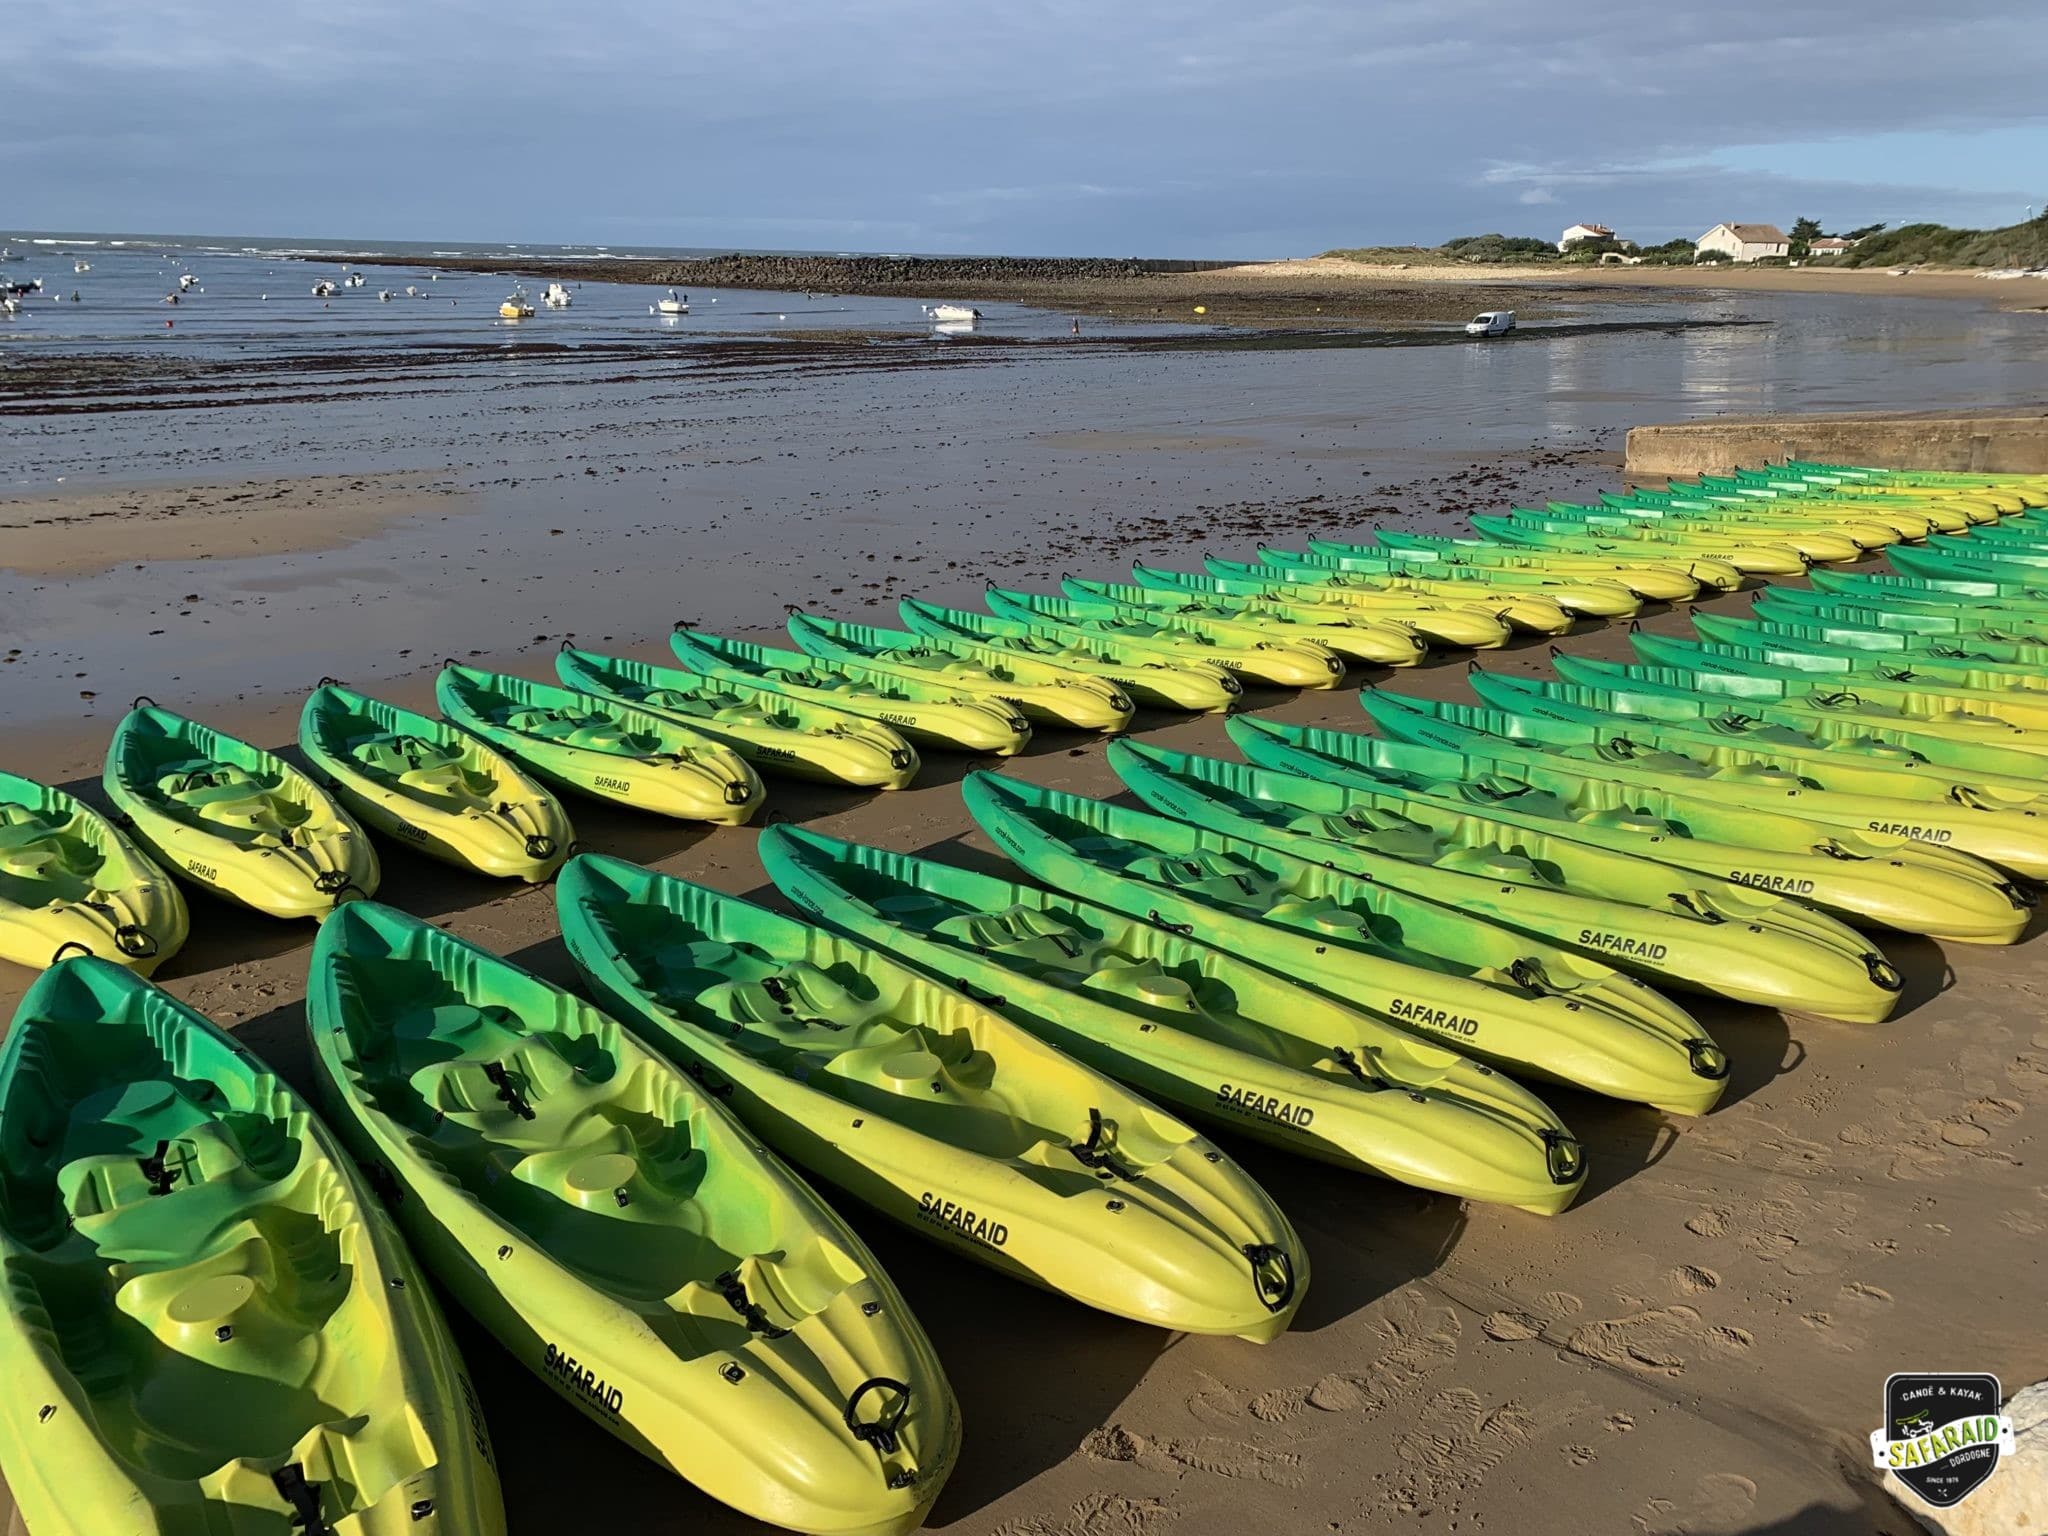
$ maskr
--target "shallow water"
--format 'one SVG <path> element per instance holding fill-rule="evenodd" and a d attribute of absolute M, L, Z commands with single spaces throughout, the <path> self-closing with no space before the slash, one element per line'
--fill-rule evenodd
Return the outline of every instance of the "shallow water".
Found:
<path fill-rule="evenodd" d="M 1627 425 L 1732 412 L 1936 407 L 2031 398 L 2048 358 L 2048 318 L 1935 301 L 1709 295 L 1671 303 L 1674 315 L 1769 317 L 1757 328 L 1564 336 L 1429 347 L 1147 352 L 1106 345 L 1041 349 L 909 347 L 873 356 L 764 351 L 728 368 L 650 332 L 642 295 L 579 293 L 577 307 L 540 323 L 589 329 L 583 354 L 462 353 L 423 363 L 403 303 L 377 304 L 378 273 L 330 310 L 309 310 L 312 267 L 288 263 L 291 299 L 225 301 L 223 318 L 186 330 L 231 284 L 192 259 L 204 301 L 178 307 L 179 345 L 282 355 L 322 335 L 347 352 L 336 370 L 221 371 L 204 395 L 110 387 L 121 409 L 16 417 L 0 426 L 0 485 L 23 493 L 114 483 L 214 482 L 311 473 L 421 471 L 462 498 L 338 551 L 157 564 L 64 581 L 0 574 L 0 687 L 0 720 L 112 719 L 136 691 L 187 704 L 307 686 L 324 673 L 365 683 L 427 667 L 445 655 L 531 656 L 535 676 L 562 635 L 657 656 L 671 622 L 762 630 L 792 601 L 884 624 L 901 595 L 969 604 L 985 580 L 1045 585 L 1062 573 L 1119 576 L 1134 554 L 1186 568 L 1206 552 L 1249 558 L 1259 532 L 1355 531 L 1401 507 L 1402 527 L 1447 528 L 1503 502 L 1509 483 L 1432 487 L 1431 478 L 1544 449 L 1616 448 Z M 1611 483 L 1612 469 L 1580 465 L 1519 474 L 1518 493 L 1573 495 Z M 990 304 L 991 323 L 1057 333 L 1065 317 Z M 494 305 L 504 280 L 446 277 L 432 287 Z M 83 329 L 57 346 L 136 353 L 142 344 Z M 914 304 L 871 299 L 846 302 L 922 331 Z M 718 305 L 718 324 L 757 322 L 758 294 Z M 418 325 L 449 339 L 438 310 L 422 304 Z M 94 252 L 95 279 L 120 257 Z M 30 349 L 17 331 L 0 360 Z"/>

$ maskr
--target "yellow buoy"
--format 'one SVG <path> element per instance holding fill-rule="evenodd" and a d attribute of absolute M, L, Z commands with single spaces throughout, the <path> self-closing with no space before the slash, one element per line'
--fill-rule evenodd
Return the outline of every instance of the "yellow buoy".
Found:
<path fill-rule="evenodd" d="M 1194 307 L 1194 314 L 1207 314 L 1206 306 L 1198 305 Z"/>

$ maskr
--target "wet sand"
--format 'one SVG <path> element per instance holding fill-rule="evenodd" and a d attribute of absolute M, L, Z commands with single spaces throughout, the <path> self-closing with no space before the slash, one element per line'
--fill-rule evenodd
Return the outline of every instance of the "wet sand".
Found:
<path fill-rule="evenodd" d="M 1258 1527 L 1291 1536 L 1351 1531 L 1607 1531 L 1907 1536 L 1912 1523 L 1876 1489 L 1865 1446 L 1886 1372 L 1900 1368 L 1998 1371 L 2010 1389 L 2048 1375 L 2048 1337 L 2039 1326 L 2048 1189 L 2030 1153 L 2048 1123 L 2047 950 L 2037 938 L 2002 951 L 1887 937 L 1884 946 L 1908 977 L 1906 1004 L 1890 1024 L 1860 1027 L 1693 1001 L 1734 1064 L 1724 1105 L 1695 1122 L 1556 1089 L 1544 1092 L 1586 1142 L 1592 1174 L 1579 1204 L 1554 1220 L 1454 1201 L 1233 1144 L 1288 1212 L 1312 1252 L 1316 1276 L 1296 1329 L 1269 1347 L 1167 1335 L 1088 1312 L 942 1254 L 844 1204 L 935 1338 L 964 1404 L 967 1444 L 933 1526 L 974 1536 L 1220 1536 Z M 457 1324 L 497 1442 L 515 1534 L 602 1526 L 654 1535 L 757 1531 L 602 1434 L 466 1324 Z M 193 900 L 193 940 L 160 979 L 222 1023 L 302 1089 L 309 1085 L 302 980 L 313 929 L 243 915 L 200 897 Z M 936 755 L 916 788 L 868 796 L 775 782 L 771 813 L 845 835 L 976 864 L 994 856 L 960 809 L 956 783 L 971 761 Z M 567 983 L 549 891 L 491 884 L 386 846 L 384 898 Z M 752 828 L 708 830 L 575 801 L 570 807 L 585 845 L 768 901 Z M 1047 731 L 1006 771 L 1091 793 L 1114 792 L 1099 739 Z M 11 742 L 9 765 L 62 779 L 95 769 L 105 730 L 69 727 Z M 1331 694 L 1256 696 L 1259 712 L 1295 721 L 1359 726 L 1354 682 Z M 296 699 L 211 709 L 210 718 L 272 746 L 291 740 Z M 1373 680 L 1404 693 L 1461 698 L 1462 658 Z M 1228 754 L 1219 721 L 1142 720 L 1147 740 Z M 1562 642 L 1577 655 L 1622 656 L 1622 631 L 1596 627 Z M 1542 671 L 1541 643 L 1486 657 L 1490 669 Z M 0 1009 L 11 1009 L 28 975 L 0 966 Z M 423 674 L 385 690 L 415 707 L 431 697 Z M 617 647 L 658 659 L 661 636 L 620 634 Z M 1664 611 L 1649 627 L 1682 632 L 1684 614 Z M 509 663 L 540 676 L 539 657 Z"/>

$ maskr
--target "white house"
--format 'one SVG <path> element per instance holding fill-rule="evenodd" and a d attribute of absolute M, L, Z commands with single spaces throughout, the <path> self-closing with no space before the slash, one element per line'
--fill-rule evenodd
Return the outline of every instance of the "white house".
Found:
<path fill-rule="evenodd" d="M 1837 256 L 1847 252 L 1856 246 L 1857 241 L 1835 236 L 1821 236 L 1810 241 L 1808 246 L 1809 254 L 1814 257 Z"/>
<path fill-rule="evenodd" d="M 1584 240 L 1603 240 L 1615 238 L 1613 230 L 1603 225 L 1580 223 L 1572 226 L 1563 231 L 1557 243 L 1558 250 L 1562 253 L 1573 243 Z"/>
<path fill-rule="evenodd" d="M 1745 223 L 1721 223 L 1696 240 L 1696 258 L 1713 252 L 1736 262 L 1749 262 L 1768 257 L 1788 257 L 1790 249 L 1789 237 L 1774 225 Z"/>

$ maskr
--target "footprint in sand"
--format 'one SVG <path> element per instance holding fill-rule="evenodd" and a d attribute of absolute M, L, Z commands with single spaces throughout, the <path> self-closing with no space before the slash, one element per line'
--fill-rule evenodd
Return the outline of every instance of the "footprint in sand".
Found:
<path fill-rule="evenodd" d="M 1699 1477 L 1685 1502 L 1651 1498 L 1631 1519 L 1634 1528 L 1646 1536 L 1674 1536 L 1697 1531 L 1750 1529 L 1757 1492 L 1755 1483 L 1739 1474 L 1718 1472 Z"/>
<path fill-rule="evenodd" d="M 1719 1275 L 1712 1270 L 1692 1265 L 1682 1265 L 1670 1273 L 1669 1280 L 1673 1287 L 1682 1294 L 1697 1294 L 1716 1289 L 1720 1283 Z"/>
<path fill-rule="evenodd" d="M 1586 1323 L 1572 1330 L 1564 1343 L 1567 1352 L 1607 1365 L 1636 1372 L 1676 1376 L 1682 1374 L 1687 1364 L 1679 1349 L 1700 1339 L 1701 1314 L 1689 1306 L 1675 1305 L 1641 1311 L 1621 1318 Z"/>
<path fill-rule="evenodd" d="M 1483 1320 L 1482 1331 L 1490 1338 L 1501 1342 L 1523 1341 L 1539 1337 L 1542 1329 L 1541 1321 L 1525 1313 L 1508 1311 L 1496 1311 Z"/>
<path fill-rule="evenodd" d="M 1701 1211 L 1684 1223 L 1686 1230 L 1698 1236 L 1709 1238 L 1727 1237 L 1732 1229 L 1730 1214 L 1724 1210 L 1708 1209 Z"/>
<path fill-rule="evenodd" d="M 1310 1409 L 1328 1412 L 1379 1411 L 1456 1358 L 1462 1327 L 1456 1310 L 1437 1304 L 1422 1290 L 1411 1288 L 1396 1298 L 1385 1315 L 1371 1326 L 1385 1350 L 1363 1370 L 1330 1372 L 1305 1385 L 1270 1389 L 1240 1403 L 1240 1410 L 1266 1423 L 1280 1423 Z M 1189 1401 L 1192 1410 L 1199 1400 L 1213 1423 L 1222 1384 L 1210 1381 L 1208 1390 Z"/>
<path fill-rule="evenodd" d="M 1141 1536 L 1180 1513 L 1161 1499 L 1135 1499 L 1095 1492 L 1071 1506 L 1067 1517 L 1029 1516 L 996 1526 L 994 1536 Z"/>
<path fill-rule="evenodd" d="M 1632 1414 L 1617 1412 L 1610 1415 L 1605 1422 L 1605 1427 L 1612 1433 L 1628 1433 L 1633 1431 L 1637 1424 Z"/>

